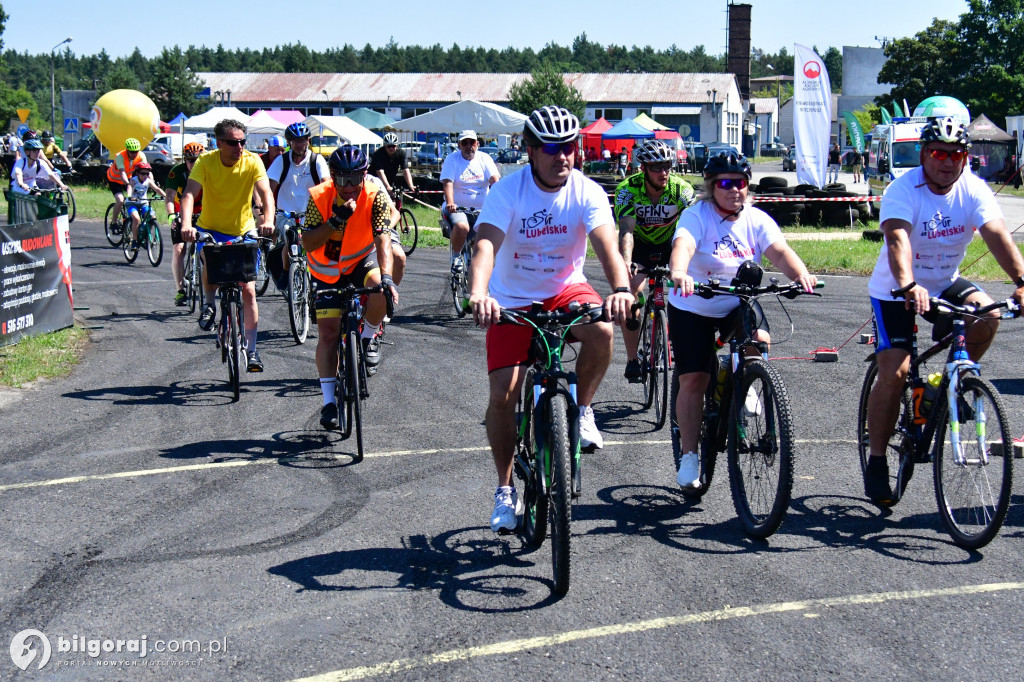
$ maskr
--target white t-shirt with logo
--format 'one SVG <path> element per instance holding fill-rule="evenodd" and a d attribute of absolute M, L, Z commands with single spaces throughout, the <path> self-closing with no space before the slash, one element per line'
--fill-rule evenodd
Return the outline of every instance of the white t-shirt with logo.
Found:
<path fill-rule="evenodd" d="M 280 155 L 272 163 L 267 172 L 268 178 L 276 181 L 280 180 L 276 205 L 277 209 L 289 213 L 302 213 L 306 210 L 310 196 L 308 190 L 314 186 L 314 181 L 310 168 L 310 159 L 314 157 L 321 183 L 330 178 L 329 168 L 322 156 L 307 150 L 305 158 L 300 163 L 296 163 L 291 158 L 286 177 L 281 179 L 285 154 Z"/>
<path fill-rule="evenodd" d="M 919 167 L 906 173 L 891 183 L 884 194 L 880 209 L 880 224 L 889 219 L 899 219 L 910 223 L 909 237 L 912 256 L 912 276 L 917 284 L 927 289 L 932 296 L 937 296 L 959 277 L 959 266 L 977 227 L 1003 216 L 993 193 L 982 180 L 966 169 L 947 195 L 937 195 L 924 184 L 923 168 Z M 884 301 L 893 300 L 890 291 L 900 286 L 889 268 L 888 247 L 884 243 L 869 282 L 869 296 Z"/>
<path fill-rule="evenodd" d="M 771 245 L 784 239 L 781 231 L 777 224 L 767 213 L 753 206 L 746 206 L 736 221 L 723 220 L 710 201 L 699 201 L 682 212 L 672 243 L 686 232 L 691 235 L 696 245 L 696 250 L 689 263 L 688 273 L 696 283 L 706 283 L 713 278 L 728 286 L 742 263 L 747 260 L 760 264 L 763 254 Z M 669 303 L 674 307 L 708 317 L 720 318 L 726 316 L 739 305 L 739 299 L 731 296 L 718 296 L 708 299 L 693 295 L 686 297 L 673 289 L 668 296 Z"/>
<path fill-rule="evenodd" d="M 565 185 L 557 192 L 544 192 L 534 182 L 531 171 L 527 166 L 495 184 L 488 195 L 476 224 L 488 223 L 506 234 L 495 258 L 495 264 L 489 284 L 490 295 L 503 307 L 523 307 L 555 296 L 569 285 L 588 281 L 583 273 L 588 233 L 602 225 L 614 225 L 610 203 L 603 189 L 576 169 L 572 171 Z"/>
<path fill-rule="evenodd" d="M 442 165 L 440 177 L 442 182 L 447 180 L 453 182 L 453 200 L 457 206 L 480 209 L 488 192 L 490 176 L 500 176 L 494 161 L 485 153 L 475 153 L 473 160 L 467 160 L 463 157 L 461 152 L 453 152 L 446 157 Z"/>

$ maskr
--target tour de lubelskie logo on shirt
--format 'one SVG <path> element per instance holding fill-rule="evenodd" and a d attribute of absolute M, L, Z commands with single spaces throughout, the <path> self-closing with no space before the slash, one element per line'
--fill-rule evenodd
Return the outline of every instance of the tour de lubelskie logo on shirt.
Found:
<path fill-rule="evenodd" d="M 966 230 L 965 225 L 960 225 L 956 226 L 952 225 L 952 218 L 944 215 L 940 212 L 935 213 L 931 218 L 922 222 L 922 230 L 920 236 L 930 239 L 935 239 L 963 234 Z"/>
<path fill-rule="evenodd" d="M 753 249 L 738 243 L 733 236 L 727 234 L 715 243 L 713 252 L 716 258 L 722 259 L 735 258 L 751 258 L 753 255 Z"/>
<path fill-rule="evenodd" d="M 568 233 L 568 225 L 554 225 L 554 217 L 545 209 L 541 209 L 530 216 L 521 219 L 521 226 L 518 233 L 527 239 L 531 239 L 553 235 L 564 235 Z"/>

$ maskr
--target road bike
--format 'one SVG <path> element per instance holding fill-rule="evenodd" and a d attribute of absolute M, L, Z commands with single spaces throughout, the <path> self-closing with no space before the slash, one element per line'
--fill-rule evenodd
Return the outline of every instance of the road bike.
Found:
<path fill-rule="evenodd" d="M 162 261 L 164 246 L 155 212 L 152 206 L 153 198 L 143 200 L 127 201 L 122 215 L 128 215 L 128 204 L 132 203 L 138 205 L 141 220 L 138 232 L 137 246 L 133 246 L 130 217 L 123 225 L 121 246 L 126 259 L 129 264 L 134 263 L 140 249 L 145 249 L 149 260 L 153 267 L 157 267 Z"/>
<path fill-rule="evenodd" d="M 662 265 L 649 268 L 639 267 L 637 272 L 648 275 L 648 285 L 645 295 L 643 291 L 632 308 L 634 317 L 627 319 L 626 326 L 632 330 L 640 329 L 638 352 L 641 370 L 641 383 L 644 395 L 643 409 L 655 408 L 655 430 L 660 430 L 665 424 L 668 410 L 669 378 L 673 366 L 668 339 L 668 325 L 665 300 L 665 285 L 671 271 Z M 635 318 L 636 312 L 642 312 L 639 319 Z"/>
<path fill-rule="evenodd" d="M 715 280 L 695 286 L 695 294 L 703 297 L 732 296 L 740 300 L 743 333 L 717 339 L 716 347 L 729 346 L 728 355 L 712 355 L 709 368 L 710 380 L 704 396 L 704 414 L 698 440 L 700 471 L 698 486 L 682 490 L 685 496 L 698 500 L 706 493 L 712 481 L 718 454 L 726 450 L 732 500 L 745 532 L 754 537 L 766 538 L 778 530 L 787 513 L 792 493 L 795 453 L 792 412 L 786 387 L 779 372 L 768 360 L 768 344 L 754 339 L 762 313 L 756 299 L 770 294 L 791 299 L 807 293 L 797 281 L 782 285 L 773 277 L 767 286 L 744 284 L 723 285 Z M 674 463 L 677 471 L 682 453 L 675 407 L 678 398 L 679 372 L 673 372 L 671 429 Z"/>
<path fill-rule="evenodd" d="M 460 212 L 466 215 L 470 228 L 465 242 L 459 255 L 462 265 L 461 269 L 450 273 L 449 280 L 449 286 L 451 291 L 453 305 L 458 318 L 463 318 L 468 312 L 468 302 L 470 295 L 470 288 L 469 277 L 471 269 L 472 253 L 475 242 L 475 224 L 479 214 L 479 209 L 460 207 L 455 207 L 453 212 Z M 446 218 L 442 214 L 441 221 L 446 237 L 451 238 Z"/>
<path fill-rule="evenodd" d="M 396 208 L 400 212 L 400 217 L 399 221 L 394 228 L 398 236 L 404 252 L 407 256 L 411 255 L 417 246 L 419 229 L 417 221 L 412 211 L 404 207 L 403 202 L 404 193 L 396 191 L 393 196 Z"/>
<path fill-rule="evenodd" d="M 241 284 L 255 280 L 261 242 L 270 241 L 263 238 L 249 242 L 237 241 L 225 243 L 215 243 L 211 234 L 199 231 L 199 240 L 206 242 L 200 253 L 204 255 L 208 284 L 219 286 L 220 317 L 217 326 L 217 346 L 221 351 L 221 361 L 227 365 L 229 382 L 234 402 L 238 402 L 240 395 L 240 373 L 247 363 L 244 317 Z"/>
<path fill-rule="evenodd" d="M 1014 449 L 1011 429 L 998 391 L 980 376 L 980 364 L 969 359 L 966 349 L 966 318 L 976 318 L 976 324 L 983 324 L 982 316 L 991 311 L 1006 310 L 1006 318 L 1018 314 L 1021 309 L 1011 300 L 996 302 L 986 306 L 958 305 L 933 297 L 930 306 L 951 315 L 952 331 L 918 355 L 916 324 L 912 338 L 910 369 L 903 388 L 894 432 L 886 448 L 893 498 L 889 504 L 896 504 L 902 497 L 917 465 L 932 462 L 937 506 L 944 527 L 958 546 L 970 549 L 982 548 L 996 536 L 1006 515 L 1011 495 Z M 869 363 L 862 388 L 858 410 L 857 436 L 862 472 L 866 469 L 870 452 L 867 420 L 868 400 L 878 372 L 876 353 L 871 353 L 866 359 Z M 943 373 L 926 374 L 925 364 L 948 348 Z M 907 292 L 907 288 L 891 290 L 893 298 L 900 298 Z"/>
<path fill-rule="evenodd" d="M 354 430 L 356 435 L 356 449 L 355 462 L 362 462 L 364 455 L 362 424 L 362 402 L 369 397 L 368 379 L 369 375 L 361 342 L 364 308 L 364 297 L 384 290 L 383 285 L 358 288 L 349 283 L 345 288 L 317 286 L 317 294 L 339 294 L 345 301 L 343 322 L 338 344 L 338 362 L 336 392 L 339 402 L 339 429 L 345 439 L 349 438 Z M 385 291 L 388 317 L 393 314 L 393 301 Z"/>
<path fill-rule="evenodd" d="M 572 504 L 581 495 L 581 452 L 579 430 L 580 409 L 576 402 L 577 374 L 563 369 L 562 358 L 571 325 L 597 322 L 603 318 L 602 306 L 572 302 L 566 311 L 543 311 L 537 302 L 528 310 L 501 309 L 502 322 L 532 327 L 531 353 L 532 365 L 527 371 L 516 407 L 517 436 L 515 446 L 514 472 L 523 483 L 524 512 L 517 525 L 529 545 L 539 547 L 544 541 L 550 526 L 555 594 L 563 595 L 569 590 Z"/>

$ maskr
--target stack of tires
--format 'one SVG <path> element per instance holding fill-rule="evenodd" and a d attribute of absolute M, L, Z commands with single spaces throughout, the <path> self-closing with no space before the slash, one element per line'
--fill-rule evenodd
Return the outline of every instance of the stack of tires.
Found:
<path fill-rule="evenodd" d="M 866 222 L 871 219 L 871 206 L 866 202 L 832 201 L 817 201 L 813 199 L 824 199 L 859 196 L 846 190 L 846 185 L 841 183 L 830 184 L 821 189 L 806 184 L 790 187 L 785 177 L 768 176 L 761 179 L 760 184 L 751 187 L 755 193 L 754 205 L 770 214 L 780 226 L 796 225 L 826 227 L 848 227 L 857 222 Z M 758 197 L 805 197 L 811 201 L 758 202 Z"/>

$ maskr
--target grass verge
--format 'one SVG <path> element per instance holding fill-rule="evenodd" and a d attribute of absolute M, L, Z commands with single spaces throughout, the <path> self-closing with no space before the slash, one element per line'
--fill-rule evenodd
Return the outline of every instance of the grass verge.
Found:
<path fill-rule="evenodd" d="M 17 344 L 0 348 L 0 387 L 18 388 L 41 377 L 52 378 L 67 376 L 76 364 L 88 340 L 88 332 L 80 327 L 75 326 L 50 333 L 24 338 Z"/>

